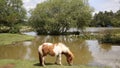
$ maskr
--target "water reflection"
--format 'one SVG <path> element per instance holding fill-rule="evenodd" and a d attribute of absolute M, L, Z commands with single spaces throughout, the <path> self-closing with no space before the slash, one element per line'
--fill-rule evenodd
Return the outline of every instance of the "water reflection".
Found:
<path fill-rule="evenodd" d="M 22 34 L 30 35 L 33 36 L 37 36 L 37 33 L 33 31 L 29 32 L 23 32 Z"/>
<path fill-rule="evenodd" d="M 89 49 L 92 53 L 92 55 L 94 58 L 93 62 L 90 64 L 95 65 L 97 65 L 102 66 L 100 65 L 105 66 L 106 65 L 112 67 L 112 68 L 116 68 L 120 67 L 120 58 L 117 56 L 120 56 L 120 52 L 119 54 L 120 50 L 120 46 L 114 46 L 106 44 L 107 45 L 103 44 L 103 45 L 98 44 L 97 40 L 91 40 L 93 41 L 90 40 L 88 41 L 87 41 L 89 48 Z"/>
<path fill-rule="evenodd" d="M 12 58 L 17 59 L 22 59 L 24 54 L 26 53 L 25 48 L 22 46 L 23 47 L 19 46 L 23 44 L 21 43 L 13 45 L 1 46 L 0 47 L 0 59 L 14 59 Z"/>
<path fill-rule="evenodd" d="M 100 45 L 100 46 L 102 50 L 102 51 L 106 51 L 107 52 L 111 50 L 112 49 L 112 45 L 108 44 L 104 44 Z"/>
<path fill-rule="evenodd" d="M 26 49 L 26 55 L 25 53 L 24 59 L 30 59 L 31 49 L 29 48 Z"/>
<path fill-rule="evenodd" d="M 106 44 L 99 44 L 97 40 L 81 40 L 79 37 L 75 36 L 51 36 L 47 35 L 49 36 L 36 36 L 36 39 L 32 41 L 21 42 L 14 44 L 4 46 L 0 46 L 0 59 L 19 59 L 34 60 L 38 60 L 38 51 L 37 53 L 38 46 L 44 42 L 50 42 L 54 43 L 59 42 L 65 43 L 71 50 L 74 54 L 75 56 L 74 63 L 75 65 L 84 64 L 103 66 L 105 65 L 106 66 L 110 66 L 114 68 L 119 67 L 120 67 L 120 58 L 117 56 L 120 56 L 120 46 L 114 45 L 114 46 Z M 49 56 L 45 59 L 49 62 L 54 62 L 55 58 Z M 63 58 L 63 64 L 67 64 L 67 63 L 64 56 L 62 56 Z"/>
<path fill-rule="evenodd" d="M 29 46 L 33 43 L 30 41 L 25 41 L 24 43 L 23 41 L 23 46 Z"/>

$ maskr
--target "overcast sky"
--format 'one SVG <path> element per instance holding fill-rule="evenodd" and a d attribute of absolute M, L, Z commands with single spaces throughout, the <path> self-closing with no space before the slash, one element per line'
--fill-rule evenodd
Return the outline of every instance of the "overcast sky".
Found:
<path fill-rule="evenodd" d="M 94 12 L 105 11 L 110 11 L 111 10 L 115 12 L 120 9 L 120 0 L 89 0 L 90 7 L 91 5 L 94 9 Z M 24 5 L 27 10 L 32 9 L 30 8 L 35 8 L 37 3 L 43 2 L 45 0 L 23 0 Z"/>

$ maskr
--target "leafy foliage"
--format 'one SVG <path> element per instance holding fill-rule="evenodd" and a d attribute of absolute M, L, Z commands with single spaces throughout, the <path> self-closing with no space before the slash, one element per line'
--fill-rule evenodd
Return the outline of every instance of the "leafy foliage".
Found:
<path fill-rule="evenodd" d="M 33 10 L 32 10 L 30 19 L 29 20 L 29 21 L 36 31 L 40 34 L 62 34 L 66 33 L 69 28 L 73 27 L 78 28 L 82 28 L 88 24 L 91 18 L 91 14 L 92 10 L 87 2 L 89 1 L 85 0 L 46 0 L 45 2 L 38 4 L 36 8 Z"/>
<path fill-rule="evenodd" d="M 13 29 L 15 25 L 24 21 L 26 12 L 27 11 L 23 8 L 22 4 L 23 6 L 22 0 L 0 0 L 0 32 L 2 30 L 3 26 L 5 27 L 9 27 L 9 30 Z"/>

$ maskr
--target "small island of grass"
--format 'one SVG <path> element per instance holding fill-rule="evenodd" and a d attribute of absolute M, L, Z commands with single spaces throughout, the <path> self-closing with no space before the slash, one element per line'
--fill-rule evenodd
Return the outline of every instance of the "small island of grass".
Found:
<path fill-rule="evenodd" d="M 1 33 L 0 36 L 0 45 L 6 45 L 10 44 L 21 41 L 33 40 L 35 38 L 32 36 L 25 35 L 19 34 L 15 34 L 5 33 Z"/>

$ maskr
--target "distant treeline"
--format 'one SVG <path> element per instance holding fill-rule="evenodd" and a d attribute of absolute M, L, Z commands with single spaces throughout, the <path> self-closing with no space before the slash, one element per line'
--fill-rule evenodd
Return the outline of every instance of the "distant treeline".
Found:
<path fill-rule="evenodd" d="M 90 26 L 95 27 L 93 26 L 98 27 L 120 27 L 120 10 L 118 10 L 118 11 L 114 13 L 113 11 L 103 11 L 105 12 L 99 11 L 101 12 L 97 13 L 94 15 L 92 20 L 91 21 Z"/>

